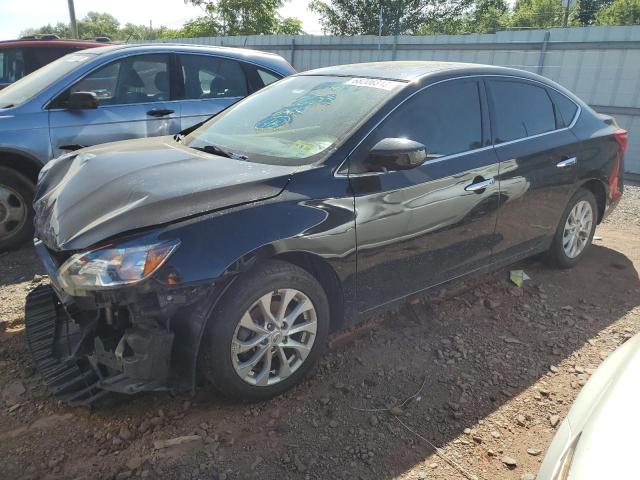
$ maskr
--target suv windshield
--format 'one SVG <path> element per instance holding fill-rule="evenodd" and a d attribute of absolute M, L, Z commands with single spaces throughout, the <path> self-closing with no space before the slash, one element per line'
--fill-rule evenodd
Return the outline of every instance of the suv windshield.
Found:
<path fill-rule="evenodd" d="M 395 81 L 353 77 L 309 76 L 295 76 L 279 81 L 238 103 L 185 137 L 184 143 L 193 148 L 205 149 L 209 146 L 214 146 L 255 162 L 286 165 L 298 165 L 314 163 L 326 158 L 350 132 L 364 121 L 405 83 Z"/>
<path fill-rule="evenodd" d="M 95 57 L 95 54 L 82 52 L 64 56 L 24 77 L 0 91 L 0 108 L 6 108 L 19 105 L 41 92 L 45 88 L 80 65 Z"/>

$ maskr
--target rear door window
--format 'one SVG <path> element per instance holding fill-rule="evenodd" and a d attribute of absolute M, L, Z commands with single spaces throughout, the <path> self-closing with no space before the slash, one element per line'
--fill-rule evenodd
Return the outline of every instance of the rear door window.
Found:
<path fill-rule="evenodd" d="M 489 80 L 489 92 L 493 107 L 494 140 L 496 144 L 520 139 L 555 130 L 556 122 L 553 104 L 549 95 L 544 87 L 523 82 L 506 80 Z"/>
<path fill-rule="evenodd" d="M 179 55 L 184 85 L 184 99 L 209 99 L 243 97 L 248 95 L 247 78 L 239 62 L 232 60 L 214 56 L 200 55 Z"/>

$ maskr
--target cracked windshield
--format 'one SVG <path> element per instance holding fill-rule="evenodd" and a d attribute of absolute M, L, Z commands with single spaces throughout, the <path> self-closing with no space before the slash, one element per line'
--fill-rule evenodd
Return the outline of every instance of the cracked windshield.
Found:
<path fill-rule="evenodd" d="M 300 76 L 284 80 L 241 102 L 194 132 L 186 138 L 185 143 L 194 148 L 202 148 L 213 145 L 246 157 L 250 161 L 265 163 L 293 165 L 314 163 L 325 158 L 332 149 L 355 127 L 361 123 L 401 86 L 402 82 L 378 79 L 320 76 Z"/>

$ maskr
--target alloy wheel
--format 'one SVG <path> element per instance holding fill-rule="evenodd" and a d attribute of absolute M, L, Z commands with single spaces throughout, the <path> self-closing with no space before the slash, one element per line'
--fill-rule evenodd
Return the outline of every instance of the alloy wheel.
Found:
<path fill-rule="evenodd" d="M 27 205 L 21 196 L 13 189 L 5 185 L 0 185 L 0 241 L 10 237 L 21 230 L 27 220 L 28 214 Z"/>
<path fill-rule="evenodd" d="M 307 295 L 295 289 L 279 289 L 264 295 L 254 302 L 242 316 L 234 332 L 231 347 L 232 363 L 237 374 L 245 382 L 255 386 L 268 386 L 276 384 L 284 380 L 300 368 L 311 351 L 315 340 L 317 328 L 317 314 L 313 304 Z"/>
<path fill-rule="evenodd" d="M 593 210 L 591 204 L 585 200 L 581 200 L 574 205 L 566 221 L 563 233 L 563 249 L 568 258 L 576 258 L 586 247 L 590 239 L 591 232 L 593 225 Z"/>

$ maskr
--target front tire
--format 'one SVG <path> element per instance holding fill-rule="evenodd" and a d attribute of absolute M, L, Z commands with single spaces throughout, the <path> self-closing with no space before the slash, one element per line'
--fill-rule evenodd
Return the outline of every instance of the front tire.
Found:
<path fill-rule="evenodd" d="M 33 236 L 33 222 L 34 214 L 32 203 L 35 187 L 33 183 L 28 178 L 12 169 L 5 167 L 0 167 L 0 251 L 18 248 L 26 244 Z"/>
<path fill-rule="evenodd" d="M 597 223 L 598 213 L 596 199 L 591 191 L 581 188 L 574 195 L 568 203 L 558 226 L 551 246 L 546 257 L 552 265 L 565 269 L 574 267 L 586 253 L 591 245 Z"/>
<path fill-rule="evenodd" d="M 326 345 L 329 329 L 329 304 L 324 290 L 315 278 L 304 270 L 290 263 L 276 260 L 269 260 L 259 265 L 236 281 L 209 319 L 201 347 L 201 368 L 205 376 L 221 393 L 232 398 L 247 401 L 262 401 L 281 394 L 301 381 L 316 364 Z"/>

